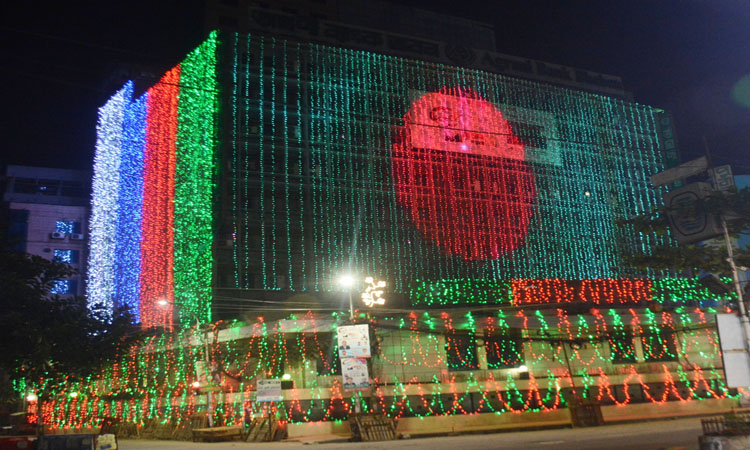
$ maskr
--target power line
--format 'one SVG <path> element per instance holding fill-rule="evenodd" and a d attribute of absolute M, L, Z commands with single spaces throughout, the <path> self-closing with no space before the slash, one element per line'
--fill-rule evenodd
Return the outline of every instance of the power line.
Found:
<path fill-rule="evenodd" d="M 85 89 L 96 92 L 100 94 L 104 93 L 101 88 L 94 88 L 90 86 L 84 84 L 68 81 L 57 77 L 47 76 L 15 69 L 5 69 L 6 72 L 14 73 L 21 76 L 34 78 L 46 81 L 65 85 L 80 88 Z"/>
<path fill-rule="evenodd" d="M 0 26 L 1 31 L 38 37 L 49 40 L 63 42 L 91 48 L 109 51 L 136 56 L 140 59 L 144 58 L 142 54 L 131 50 L 83 41 L 75 39 L 35 32 L 26 30 L 22 30 L 3 26 Z"/>

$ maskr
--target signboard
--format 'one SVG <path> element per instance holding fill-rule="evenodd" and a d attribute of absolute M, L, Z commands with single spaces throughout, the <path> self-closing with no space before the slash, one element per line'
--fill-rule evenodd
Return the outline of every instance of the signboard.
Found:
<path fill-rule="evenodd" d="M 707 170 L 708 164 L 707 158 L 705 156 L 694 160 L 686 162 L 678 166 L 658 173 L 651 176 L 651 183 L 655 186 L 667 185 L 691 176 L 699 174 Z"/>
<path fill-rule="evenodd" d="M 693 214 L 688 211 L 677 211 L 668 212 L 669 221 L 677 241 L 682 244 L 688 244 L 706 240 L 721 235 L 723 230 L 715 217 L 704 212 Z M 708 183 L 696 182 L 672 191 L 664 195 L 665 205 L 669 208 L 678 208 L 682 206 L 686 207 L 700 199 L 706 197 L 711 191 L 711 187 Z"/>
<path fill-rule="evenodd" d="M 730 165 L 723 165 L 711 169 L 710 174 L 712 181 L 713 179 L 714 188 L 715 190 L 722 191 L 727 190 L 735 186 L 732 170 Z"/>
<path fill-rule="evenodd" d="M 367 358 L 341 358 L 341 366 L 344 388 L 347 391 L 355 391 L 366 390 L 370 387 L 368 367 L 367 366 Z"/>
<path fill-rule="evenodd" d="M 679 165 L 679 155 L 677 147 L 677 142 L 673 126 L 673 121 L 671 116 L 668 112 L 657 110 L 657 130 L 663 150 L 664 160 L 667 169 Z"/>
<path fill-rule="evenodd" d="M 747 352 L 745 346 L 745 337 L 739 317 L 734 314 L 716 314 L 716 320 L 722 354 L 722 358 L 727 384 L 730 388 L 750 386 L 750 356 Z"/>
<path fill-rule="evenodd" d="M 369 327 L 366 323 L 361 325 L 355 325 L 339 326 L 337 334 L 339 355 L 342 360 L 342 365 L 345 358 L 367 358 L 371 356 L 370 350 L 369 331 Z"/>
<path fill-rule="evenodd" d="M 270 379 L 268 380 L 259 380 L 257 383 L 257 395 L 256 400 L 259 402 L 278 402 L 283 400 L 281 384 L 281 380 L 277 379 Z"/>

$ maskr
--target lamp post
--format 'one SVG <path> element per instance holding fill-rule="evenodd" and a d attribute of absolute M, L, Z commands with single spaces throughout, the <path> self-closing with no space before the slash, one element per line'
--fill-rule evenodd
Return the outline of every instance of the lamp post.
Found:
<path fill-rule="evenodd" d="M 206 338 L 205 334 L 201 333 L 199 338 L 204 345 L 204 358 L 205 370 L 210 370 L 209 349 L 208 339 Z M 208 390 L 206 393 L 207 399 L 207 416 L 208 426 L 212 427 L 213 423 L 212 412 L 212 405 L 211 394 Z M 164 308 L 170 305 L 175 308 L 181 308 L 181 305 L 175 304 L 175 303 L 165 299 L 161 299 L 156 302 L 160 307 Z M 201 325 L 199 317 L 190 309 L 185 309 L 193 318 L 196 322 L 196 332 L 200 331 Z"/>
<path fill-rule="evenodd" d="M 353 306 L 353 302 L 351 290 L 355 282 L 355 278 L 350 274 L 345 274 L 340 277 L 338 281 L 339 285 L 347 290 L 348 294 L 349 303 L 350 321 L 354 322 Z"/>

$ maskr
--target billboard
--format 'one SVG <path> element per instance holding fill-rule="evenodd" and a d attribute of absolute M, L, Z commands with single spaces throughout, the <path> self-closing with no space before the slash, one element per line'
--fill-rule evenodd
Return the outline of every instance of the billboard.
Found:
<path fill-rule="evenodd" d="M 674 236 L 680 244 L 689 244 L 702 241 L 722 235 L 722 229 L 717 217 L 709 214 L 704 210 L 690 208 L 700 200 L 708 196 L 712 190 L 711 185 L 701 182 L 696 182 L 670 192 L 664 195 L 665 206 L 670 209 L 668 217 Z"/>

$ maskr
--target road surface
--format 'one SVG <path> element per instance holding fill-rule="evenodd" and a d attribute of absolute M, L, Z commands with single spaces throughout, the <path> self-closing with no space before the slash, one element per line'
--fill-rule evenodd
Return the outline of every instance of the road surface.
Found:
<path fill-rule="evenodd" d="M 270 443 L 256 443 L 237 441 L 210 443 L 198 443 L 174 441 L 140 440 L 120 440 L 120 449 L 127 450 L 197 449 L 212 450 L 238 449 L 269 450 L 296 449 L 303 450 L 352 450 L 357 449 L 380 450 L 407 449 L 451 450 L 470 449 L 531 449 L 572 450 L 584 449 L 651 450 L 691 450 L 698 449 L 698 437 L 701 433 L 700 417 L 684 419 L 640 422 L 589 428 L 524 431 L 406 439 L 384 442 L 318 442 L 332 437 L 311 438 L 300 441 L 289 441 Z"/>

